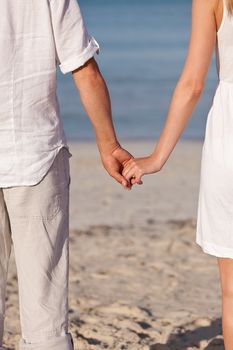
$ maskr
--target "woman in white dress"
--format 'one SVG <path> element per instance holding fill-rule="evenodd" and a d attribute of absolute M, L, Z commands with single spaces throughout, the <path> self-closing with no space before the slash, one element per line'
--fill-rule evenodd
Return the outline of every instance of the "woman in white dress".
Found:
<path fill-rule="evenodd" d="M 192 26 L 189 49 L 183 71 L 179 79 L 172 98 L 167 118 L 160 137 L 152 154 L 147 157 L 138 159 L 132 159 L 125 165 L 123 176 L 133 184 L 140 183 L 143 175 L 160 171 L 177 143 L 196 105 L 203 90 L 206 76 L 210 65 L 214 49 L 216 48 L 219 81 L 211 108 L 207 120 L 205 138 L 202 152 L 201 175 L 198 209 L 196 243 L 201 246 L 204 252 L 217 257 L 221 280 L 222 296 L 222 321 L 225 350 L 233 350 L 233 0 L 193 0 L 192 13 Z"/>

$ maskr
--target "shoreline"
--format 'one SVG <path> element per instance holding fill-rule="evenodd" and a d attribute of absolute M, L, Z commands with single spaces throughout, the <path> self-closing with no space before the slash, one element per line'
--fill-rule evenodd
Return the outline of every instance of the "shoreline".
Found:
<path fill-rule="evenodd" d="M 129 142 L 134 143 L 139 142 L 147 142 L 151 143 L 154 142 L 154 143 L 158 141 L 158 137 L 120 137 L 119 135 L 118 139 L 122 142 Z M 67 142 L 75 144 L 76 143 L 95 143 L 95 139 L 94 136 L 92 137 L 67 138 Z M 179 141 L 180 142 L 204 142 L 204 137 L 198 137 L 192 136 L 194 137 L 186 136 L 188 137 L 183 136 Z"/>

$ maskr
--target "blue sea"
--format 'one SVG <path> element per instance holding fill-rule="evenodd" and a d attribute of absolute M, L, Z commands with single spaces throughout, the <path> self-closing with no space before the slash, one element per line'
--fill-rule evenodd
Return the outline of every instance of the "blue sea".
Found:
<path fill-rule="evenodd" d="M 191 11 L 191 0 L 78 0 L 89 32 L 100 43 L 101 51 L 96 58 L 109 88 L 112 102 L 113 117 L 117 133 L 120 139 L 127 138 L 153 139 L 158 137 L 163 127 L 172 93 L 182 68 L 186 56 L 190 31 Z M 68 140 L 75 140 L 92 139 L 94 135 L 91 124 L 81 105 L 78 92 L 75 87 L 71 73 L 63 75 L 58 68 L 58 94 L 65 131 Z M 182 138 L 202 139 L 204 135 L 207 115 L 211 104 L 217 81 L 215 60 L 214 58 L 209 72 L 204 93 L 184 133 Z"/>

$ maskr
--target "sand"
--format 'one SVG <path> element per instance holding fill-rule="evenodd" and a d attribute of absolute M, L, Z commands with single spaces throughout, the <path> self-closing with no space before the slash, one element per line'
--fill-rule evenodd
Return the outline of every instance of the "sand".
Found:
<path fill-rule="evenodd" d="M 221 332 L 221 298 L 216 257 L 205 254 L 195 242 L 195 231 L 202 141 L 181 141 L 177 146 L 168 162 L 159 174 L 144 177 L 144 185 L 135 187 L 130 191 L 126 191 L 109 177 L 102 168 L 95 144 L 82 142 L 78 143 L 70 143 L 70 150 L 73 155 L 70 159 L 71 173 L 70 224 L 70 330 L 73 336 L 76 350 L 106 349 L 123 350 L 189 350 L 193 349 L 224 350 Z M 17 287 L 17 278 L 14 259 L 14 251 L 12 251 L 9 270 L 7 290 L 7 312 L 4 341 L 10 349 L 16 349 L 20 334 Z M 153 150 L 153 142 L 124 142 L 123 145 L 139 157 Z"/>

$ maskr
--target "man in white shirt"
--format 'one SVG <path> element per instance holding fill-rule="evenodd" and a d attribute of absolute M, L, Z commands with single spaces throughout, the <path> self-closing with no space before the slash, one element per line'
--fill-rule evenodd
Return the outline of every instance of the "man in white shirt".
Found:
<path fill-rule="evenodd" d="M 132 186 L 121 174 L 124 165 L 132 156 L 119 145 L 113 126 L 109 94 L 103 78 L 93 57 L 99 49 L 98 43 L 88 33 L 76 0 L 4 0 L 1 4 L 0 39 L 0 206 L 1 213 L 0 234 L 0 349 L 4 349 L 3 342 L 7 272 L 12 243 L 13 243 L 18 274 L 20 317 L 22 336 L 19 342 L 19 350 L 73 350 L 73 339 L 68 330 L 68 273 L 69 253 L 68 249 L 69 227 L 69 188 L 70 184 L 69 161 L 70 153 L 64 133 L 56 91 L 56 70 L 57 64 L 64 75 L 71 71 L 76 86 L 80 93 L 82 103 L 93 125 L 102 162 L 108 173 L 127 190 Z"/>

